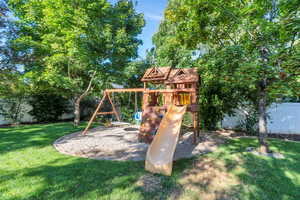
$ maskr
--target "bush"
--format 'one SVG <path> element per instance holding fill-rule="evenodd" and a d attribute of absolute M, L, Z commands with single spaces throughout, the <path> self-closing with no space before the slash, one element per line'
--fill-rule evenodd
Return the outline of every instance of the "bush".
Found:
<path fill-rule="evenodd" d="M 209 80 L 200 86 L 200 92 L 199 96 L 200 104 L 200 114 L 202 129 L 211 130 L 215 130 L 221 128 L 219 124 L 222 120 L 226 114 L 231 115 L 233 114 L 233 110 L 238 106 L 240 99 L 237 94 L 234 88 L 222 83 L 215 80 Z"/>
<path fill-rule="evenodd" d="M 69 107 L 70 105 L 68 99 L 61 97 L 63 96 L 52 94 L 37 94 L 32 96 L 28 102 L 32 106 L 32 110 L 28 113 L 31 115 L 39 122 L 54 122 L 59 120 L 63 113 L 66 113 L 70 111 Z"/>

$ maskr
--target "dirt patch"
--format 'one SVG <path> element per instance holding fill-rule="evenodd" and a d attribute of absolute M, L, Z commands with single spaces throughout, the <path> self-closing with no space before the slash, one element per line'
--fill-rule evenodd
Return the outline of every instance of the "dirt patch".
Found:
<path fill-rule="evenodd" d="M 278 152 L 272 152 L 266 153 L 260 152 L 254 147 L 247 147 L 246 150 L 246 152 L 250 152 L 254 154 L 255 155 L 264 156 L 278 159 L 282 159 L 285 158 L 284 155 Z"/>
<path fill-rule="evenodd" d="M 113 127 L 109 128 L 103 127 L 98 127 L 89 131 L 88 135 L 82 135 L 80 131 L 60 138 L 54 142 L 54 147 L 60 152 L 69 155 L 104 160 L 116 160 L 120 161 L 127 160 L 131 160 L 136 161 L 145 160 L 148 144 L 142 143 L 138 141 L 138 133 L 139 127 L 137 126 L 132 125 L 124 127 Z M 224 137 L 218 134 L 211 132 L 202 132 L 199 143 L 193 144 L 193 132 L 185 132 L 180 138 L 174 154 L 174 160 L 191 157 L 196 155 L 203 154 L 214 151 L 218 145 L 224 142 Z"/>
<path fill-rule="evenodd" d="M 230 173 L 228 167 L 224 162 L 219 159 L 207 158 L 201 158 L 201 159 L 194 161 L 193 168 L 185 170 L 182 176 L 179 181 L 182 186 L 185 193 L 189 193 L 186 191 L 190 191 L 194 196 L 202 197 L 200 198 L 204 200 L 227 199 L 234 199 L 233 194 L 227 192 L 236 186 L 240 184 L 239 180 Z M 186 196 L 181 198 L 187 198 Z"/>

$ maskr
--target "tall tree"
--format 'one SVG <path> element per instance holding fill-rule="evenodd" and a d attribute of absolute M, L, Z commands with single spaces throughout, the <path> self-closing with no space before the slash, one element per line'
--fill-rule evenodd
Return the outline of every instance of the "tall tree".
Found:
<path fill-rule="evenodd" d="M 49 86 L 61 93 L 74 99 L 74 124 L 78 125 L 80 118 L 80 101 L 94 88 L 102 89 L 111 80 L 110 77 L 115 75 L 122 76 L 122 71 L 127 63 L 133 58 L 137 57 L 137 49 L 141 42 L 137 37 L 144 25 L 143 15 L 136 12 L 132 1 L 120 0 L 116 4 L 111 4 L 106 0 L 93 0 L 89 1 L 81 0 L 76 1 L 70 0 L 45 0 L 41 1 L 31 0 L 24 1 L 14 0 L 10 0 L 9 2 L 12 9 L 19 20 L 19 24 L 21 35 L 14 42 L 15 48 L 21 54 L 28 59 L 24 62 L 27 79 L 32 83 L 32 87 L 36 89 L 42 89 Z"/>
<path fill-rule="evenodd" d="M 7 3 L 7 0 L 0 0 L 0 71 L 2 74 L 7 73 L 11 71 L 16 69 L 16 65 L 14 64 L 16 57 L 15 53 L 12 48 L 11 45 L 10 41 L 16 38 L 17 31 L 14 22 L 13 18 L 10 15 L 10 10 Z"/>
<path fill-rule="evenodd" d="M 177 41 L 188 49 L 195 50 L 201 45 L 206 45 L 208 48 L 208 52 L 200 61 L 203 66 L 208 70 L 214 71 L 217 67 L 222 70 L 221 77 L 224 82 L 228 82 L 237 87 L 239 91 L 246 99 L 256 105 L 258 113 L 260 150 L 263 152 L 269 151 L 266 140 L 267 132 L 267 116 L 266 109 L 268 104 L 274 102 L 276 95 L 281 87 L 289 90 L 298 92 L 300 88 L 299 81 L 300 67 L 299 63 L 300 56 L 299 46 L 300 26 L 299 16 L 300 18 L 299 0 L 284 1 L 278 0 L 247 1 L 231 0 L 200 0 L 196 1 L 188 0 L 171 0 L 168 8 L 165 12 L 165 17 L 174 27 L 176 31 L 174 34 Z M 286 92 L 283 88 L 281 91 Z"/>

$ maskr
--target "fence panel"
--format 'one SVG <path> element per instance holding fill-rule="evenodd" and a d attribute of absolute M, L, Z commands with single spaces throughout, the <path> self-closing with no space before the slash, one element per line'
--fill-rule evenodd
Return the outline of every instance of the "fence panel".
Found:
<path fill-rule="evenodd" d="M 268 121 L 268 132 L 270 133 L 289 134 L 300 134 L 300 103 L 282 103 L 280 104 L 274 104 L 268 109 L 268 113 L 270 118 Z M 226 116 L 223 120 L 222 123 L 222 127 L 225 128 L 236 128 L 239 124 L 240 120 L 245 118 L 245 111 L 243 110 L 237 110 L 235 116 L 233 117 Z"/>

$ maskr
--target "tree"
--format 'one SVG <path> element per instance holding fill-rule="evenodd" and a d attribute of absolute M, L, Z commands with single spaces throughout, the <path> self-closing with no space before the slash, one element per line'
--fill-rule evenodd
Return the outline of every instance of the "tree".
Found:
<path fill-rule="evenodd" d="M 78 126 L 80 119 L 80 102 L 93 89 L 99 90 L 107 85 L 110 81 L 110 76 L 117 76 L 121 77 L 126 64 L 133 58 L 137 57 L 137 46 L 142 43 L 137 37 L 144 25 L 143 15 L 136 12 L 132 1 L 121 0 L 113 5 L 105 0 L 93 0 L 89 1 L 81 0 L 77 1 L 67 0 L 48 0 L 40 1 L 30 0 L 26 1 L 10 0 L 10 6 L 19 20 L 19 26 L 21 34 L 14 42 L 15 49 L 26 58 L 26 62 L 23 62 L 26 72 L 26 78 L 31 83 L 33 90 L 46 90 L 50 87 L 55 89 L 56 92 L 74 99 L 74 124 Z"/>
<path fill-rule="evenodd" d="M 165 17 L 175 28 L 175 36 L 177 41 L 188 49 L 193 50 L 197 49 L 200 45 L 204 45 L 208 47 L 208 53 L 199 60 L 206 70 L 213 71 L 217 69 L 223 70 L 220 77 L 225 82 L 230 83 L 235 86 L 242 97 L 256 105 L 258 113 L 260 150 L 263 152 L 269 151 L 266 140 L 267 132 L 267 115 L 266 111 L 267 105 L 275 101 L 276 95 L 280 89 L 284 92 L 296 92 L 300 90 L 299 76 L 300 72 L 299 35 L 300 31 L 299 20 L 299 0 L 286 1 L 274 0 L 271 1 L 267 0 L 260 1 L 216 0 L 207 1 L 203 0 L 196 1 L 186 0 L 181 1 L 177 0 L 171 0 L 169 6 L 165 12 Z M 289 89 L 286 91 L 282 88 Z"/>
<path fill-rule="evenodd" d="M 176 27 L 171 23 L 167 20 L 163 20 L 159 26 L 159 28 L 158 32 L 154 35 L 152 39 L 155 46 L 155 49 L 152 50 L 155 57 L 155 61 L 157 65 L 161 66 L 184 67 L 192 66 L 194 63 L 193 56 L 195 56 L 195 51 L 190 50 L 181 45 L 179 41 L 177 40 L 175 35 L 176 31 Z"/>

